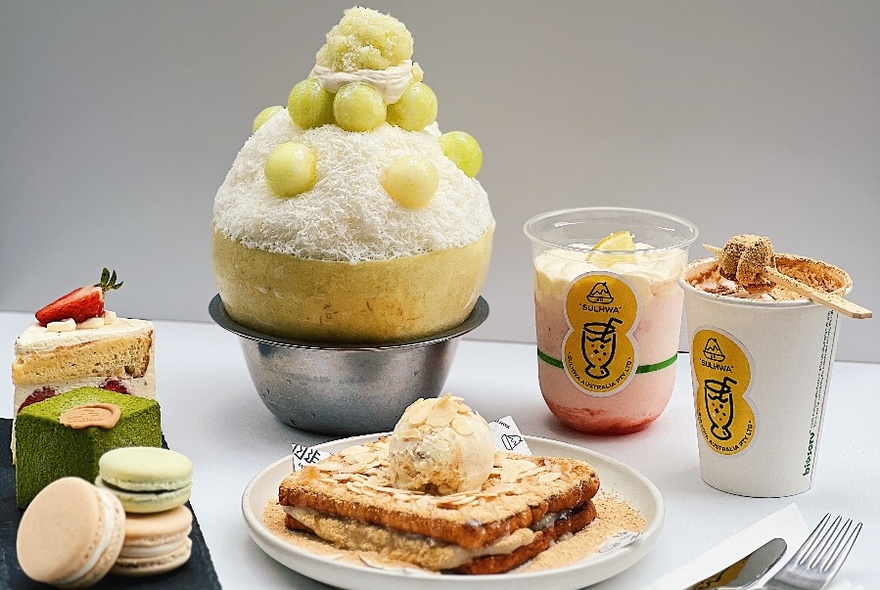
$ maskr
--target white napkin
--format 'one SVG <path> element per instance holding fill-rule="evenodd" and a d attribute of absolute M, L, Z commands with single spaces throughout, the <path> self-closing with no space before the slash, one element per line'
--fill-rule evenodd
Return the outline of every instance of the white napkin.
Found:
<path fill-rule="evenodd" d="M 644 590 L 680 590 L 694 584 L 719 571 L 759 547 L 772 538 L 779 537 L 787 542 L 787 551 L 772 569 L 753 586 L 758 587 L 786 563 L 802 544 L 812 529 L 806 523 L 797 506 L 793 503 L 763 519 L 737 534 L 721 542 L 695 559 L 659 579 Z M 845 579 L 838 577 L 825 590 L 864 590 L 861 585 L 855 586 Z"/>

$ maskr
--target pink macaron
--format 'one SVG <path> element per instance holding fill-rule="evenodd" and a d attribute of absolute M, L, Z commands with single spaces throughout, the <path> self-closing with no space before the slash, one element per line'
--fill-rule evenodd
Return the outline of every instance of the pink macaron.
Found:
<path fill-rule="evenodd" d="M 31 579 L 61 588 L 83 588 L 93 585 L 104 577 L 115 563 L 123 546 L 126 517 L 121 503 L 113 494 L 79 478 L 65 477 L 46 486 L 32 501 L 22 517 L 16 540 L 18 560 L 23 572 Z"/>

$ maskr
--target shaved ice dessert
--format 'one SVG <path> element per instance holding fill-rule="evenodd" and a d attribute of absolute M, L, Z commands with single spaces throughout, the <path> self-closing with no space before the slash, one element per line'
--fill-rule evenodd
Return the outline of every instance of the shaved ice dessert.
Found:
<path fill-rule="evenodd" d="M 367 343 L 412 340 L 449 329 L 463 322 L 476 303 L 488 272 L 494 224 L 486 193 L 475 177 L 483 161 L 478 142 L 464 131 L 441 133 L 436 122 L 438 102 L 433 90 L 423 82 L 424 72 L 412 59 L 413 39 L 406 27 L 395 18 L 364 8 L 351 8 L 329 34 L 308 77 L 295 85 L 285 106 L 268 107 L 254 120 L 254 132 L 241 150 L 214 200 L 213 257 L 218 289 L 226 311 L 236 322 L 266 334 L 303 341 Z"/>

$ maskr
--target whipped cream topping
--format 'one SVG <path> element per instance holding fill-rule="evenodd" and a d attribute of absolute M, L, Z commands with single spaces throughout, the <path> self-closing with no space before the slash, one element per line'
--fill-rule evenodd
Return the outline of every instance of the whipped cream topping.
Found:
<path fill-rule="evenodd" d="M 692 281 L 691 283 L 695 288 L 709 293 L 739 298 L 750 299 L 765 301 L 775 301 L 775 299 L 770 293 L 770 288 L 754 288 L 750 291 L 745 288 L 735 280 L 729 279 L 722 276 L 717 266 L 712 272 L 704 276 L 699 280 Z"/>
<path fill-rule="evenodd" d="M 377 88 L 382 93 L 385 104 L 394 104 L 401 98 L 410 83 L 414 80 L 413 71 L 413 62 L 409 59 L 401 63 L 383 70 L 365 69 L 359 69 L 351 71 L 337 71 L 325 66 L 316 65 L 308 76 L 318 78 L 324 89 L 333 94 L 337 93 L 343 85 L 355 82 L 366 82 Z"/>
<path fill-rule="evenodd" d="M 598 271 L 616 274 L 628 279 L 638 291 L 641 297 L 652 297 L 663 291 L 677 279 L 678 274 L 687 261 L 687 253 L 682 250 L 657 250 L 644 243 L 637 243 L 635 252 L 611 253 L 569 250 L 560 248 L 544 251 L 535 257 L 534 264 L 539 279 L 536 284 L 536 297 L 561 297 L 568 284 L 577 277 L 585 273 Z"/>
<path fill-rule="evenodd" d="M 49 351 L 61 346 L 71 346 L 87 342 L 117 337 L 123 334 L 148 331 L 153 329 L 152 323 L 146 320 L 123 318 L 117 318 L 110 324 L 105 324 L 101 327 L 89 329 L 81 329 L 63 332 L 51 331 L 35 321 L 15 340 L 15 353 L 19 355 L 31 352 L 39 353 Z"/>
<path fill-rule="evenodd" d="M 681 250 L 657 250 L 645 243 L 638 243 L 634 252 L 614 253 L 552 249 L 541 253 L 535 259 L 535 268 L 543 273 L 557 278 L 572 279 L 584 273 L 594 271 L 605 271 L 624 276 L 634 276 L 653 281 L 667 280 L 676 276 L 687 260 L 687 253 Z"/>
<path fill-rule="evenodd" d="M 96 329 L 113 323 L 117 318 L 116 313 L 105 309 L 104 315 L 91 318 L 77 324 L 73 318 L 68 318 L 64 320 L 52 322 L 48 322 L 45 327 L 49 332 L 66 332 L 81 329 Z"/>

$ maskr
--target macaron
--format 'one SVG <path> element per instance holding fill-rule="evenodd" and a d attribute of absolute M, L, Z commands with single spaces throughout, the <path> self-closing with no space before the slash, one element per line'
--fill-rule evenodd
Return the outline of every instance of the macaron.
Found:
<path fill-rule="evenodd" d="M 113 574 L 128 576 L 146 576 L 168 572 L 182 566 L 190 558 L 192 543 L 188 536 L 192 528 L 192 513 L 183 505 L 171 510 L 149 514 L 128 514 L 126 519 L 124 544 L 115 564 L 110 571 Z"/>
<path fill-rule="evenodd" d="M 80 478 L 64 477 L 51 483 L 38 493 L 22 516 L 16 539 L 17 555 L 22 571 L 31 579 L 61 588 L 86 588 L 100 581 L 109 571 L 118 557 L 123 545 L 126 516 L 121 503 L 114 495 Z"/>
<path fill-rule="evenodd" d="M 192 463 L 189 458 L 178 452 L 156 447 L 122 447 L 105 452 L 99 460 L 99 474 L 95 482 L 97 486 L 111 491 L 120 499 L 127 513 L 149 513 L 165 511 L 182 505 L 189 499 L 192 485 Z"/>

